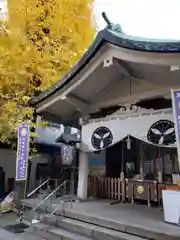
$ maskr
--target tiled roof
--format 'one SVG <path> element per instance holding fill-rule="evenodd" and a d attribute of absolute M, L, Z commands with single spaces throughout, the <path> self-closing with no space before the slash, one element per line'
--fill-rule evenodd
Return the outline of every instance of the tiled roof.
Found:
<path fill-rule="evenodd" d="M 81 70 L 92 58 L 100 48 L 103 44 L 107 42 L 117 46 L 138 51 L 154 52 L 159 53 L 180 53 L 180 41 L 163 40 L 140 38 L 127 35 L 122 32 L 120 25 L 112 25 L 100 31 L 97 35 L 94 41 L 90 47 L 76 65 L 72 69 L 71 71 L 66 74 L 66 75 L 50 88 L 36 97 L 30 100 L 29 103 L 31 106 L 35 106 L 39 103 L 47 98 L 53 94 L 58 90 L 62 88 L 68 83 L 74 79 L 74 78 Z"/>

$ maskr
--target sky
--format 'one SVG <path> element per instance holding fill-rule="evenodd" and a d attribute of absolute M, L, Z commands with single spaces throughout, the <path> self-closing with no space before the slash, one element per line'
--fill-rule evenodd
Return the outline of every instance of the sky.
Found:
<path fill-rule="evenodd" d="M 94 9 L 95 17 L 97 24 L 100 29 L 104 28 L 106 25 L 104 21 L 101 16 L 101 14 L 104 10 L 111 22 L 120 24 L 123 30 L 126 34 L 141 37 L 159 39 L 169 39 L 180 40 L 180 13 L 180 0 L 95 0 Z"/>
<path fill-rule="evenodd" d="M 159 39 L 167 39 L 180 40 L 180 13 L 180 0 L 94 0 L 94 16 L 96 24 L 99 30 L 105 27 L 106 25 L 101 15 L 104 11 L 112 23 L 120 24 L 124 32 L 129 35 L 140 37 Z M 0 7 L 4 8 L 6 0 L 0 0 Z"/>

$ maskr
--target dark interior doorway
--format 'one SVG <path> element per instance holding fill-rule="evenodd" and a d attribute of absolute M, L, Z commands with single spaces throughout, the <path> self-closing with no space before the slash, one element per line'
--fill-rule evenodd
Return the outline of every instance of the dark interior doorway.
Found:
<path fill-rule="evenodd" d="M 109 177 L 120 177 L 121 168 L 122 162 L 122 142 L 119 142 L 114 145 L 108 148 L 107 147 L 106 154 L 106 176 Z"/>
<path fill-rule="evenodd" d="M 127 138 L 123 139 L 123 140 L 108 148 L 107 147 L 106 154 L 106 176 L 111 177 L 116 177 L 116 178 L 120 177 L 120 174 L 123 169 L 124 172 L 126 177 L 130 178 L 135 174 L 139 172 L 139 163 L 138 165 L 139 151 L 140 141 L 135 138 L 131 137 L 130 138 L 130 149 L 128 149 L 127 144 Z"/>

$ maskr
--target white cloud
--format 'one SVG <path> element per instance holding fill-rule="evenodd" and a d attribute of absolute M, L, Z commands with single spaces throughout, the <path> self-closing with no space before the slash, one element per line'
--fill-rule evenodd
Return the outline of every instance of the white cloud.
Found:
<path fill-rule="evenodd" d="M 169 39 L 180 39 L 180 29 L 179 25 L 180 21 L 180 13 L 179 15 L 180 7 L 180 0 L 95 0 L 95 12 L 96 20 L 100 28 L 105 28 L 105 23 L 101 16 L 102 11 L 106 12 L 108 17 L 113 23 L 118 23 L 122 25 L 123 31 L 130 35 L 150 38 Z"/>

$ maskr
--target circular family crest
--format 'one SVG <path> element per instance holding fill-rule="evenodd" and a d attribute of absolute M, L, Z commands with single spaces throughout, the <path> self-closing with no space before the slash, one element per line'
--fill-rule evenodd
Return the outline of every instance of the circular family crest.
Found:
<path fill-rule="evenodd" d="M 22 128 L 21 133 L 21 134 L 24 138 L 27 134 L 28 133 L 26 128 Z"/>
<path fill-rule="evenodd" d="M 96 149 L 99 150 L 106 148 L 111 145 L 113 140 L 113 136 L 110 130 L 106 127 L 100 126 L 102 127 L 97 128 L 93 133 L 91 139 L 92 146 Z"/>
<path fill-rule="evenodd" d="M 169 145 L 175 143 L 176 140 L 175 133 L 174 123 L 168 120 L 160 120 L 156 122 L 155 122 L 150 128 L 148 132 L 147 137 L 148 141 L 149 141 L 155 144 L 164 145 Z"/>
<path fill-rule="evenodd" d="M 137 193 L 142 194 L 144 191 L 144 187 L 140 185 L 137 187 Z"/>

